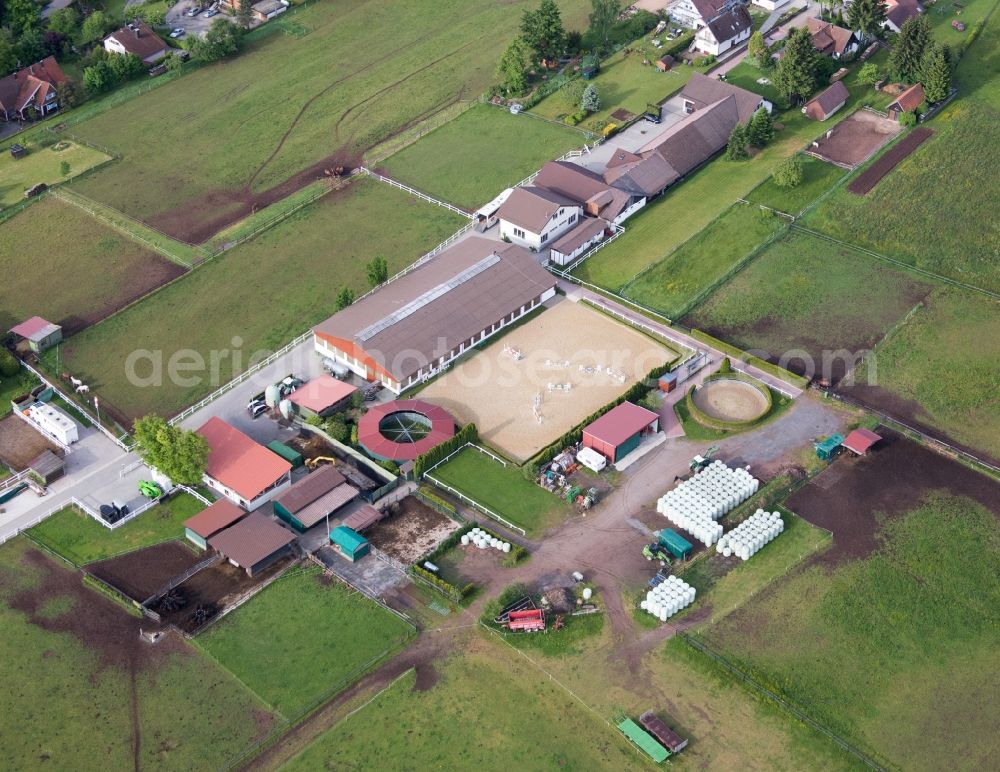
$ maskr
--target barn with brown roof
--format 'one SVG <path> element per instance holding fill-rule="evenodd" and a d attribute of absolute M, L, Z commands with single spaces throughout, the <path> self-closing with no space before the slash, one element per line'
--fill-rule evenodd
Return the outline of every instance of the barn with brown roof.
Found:
<path fill-rule="evenodd" d="M 294 534 L 275 521 L 259 513 L 251 513 L 245 518 L 227 528 L 208 540 L 209 546 L 218 552 L 233 565 L 244 569 L 249 576 L 259 573 L 289 552 L 290 546 L 295 540 Z"/>
<path fill-rule="evenodd" d="M 814 120 L 824 121 L 843 107 L 850 96 L 848 90 L 842 81 L 837 81 L 805 104 L 802 108 L 802 113 Z"/>
<path fill-rule="evenodd" d="M 925 95 L 921 84 L 917 83 L 901 93 L 893 103 L 888 106 L 886 111 L 889 118 L 892 120 L 898 121 L 903 113 L 912 112 L 916 110 L 925 100 Z"/>

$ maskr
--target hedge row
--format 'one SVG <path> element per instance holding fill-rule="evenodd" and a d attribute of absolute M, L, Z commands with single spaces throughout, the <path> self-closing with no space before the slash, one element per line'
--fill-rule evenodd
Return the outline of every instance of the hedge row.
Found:
<path fill-rule="evenodd" d="M 98 592 L 123 607 L 126 611 L 134 616 L 142 618 L 143 614 L 139 609 L 139 604 L 120 592 L 88 573 L 84 573 L 83 584 Z"/>
<path fill-rule="evenodd" d="M 695 389 L 689 389 L 685 397 L 685 403 L 691 417 L 699 423 L 710 428 L 723 431 L 730 430 L 737 430 L 748 427 L 760 421 L 768 415 L 773 408 L 773 399 L 770 388 L 751 377 L 739 372 L 726 372 L 712 374 L 705 378 L 702 385 L 719 380 L 736 380 L 748 383 L 759 389 L 764 394 L 767 404 L 767 410 L 757 418 L 738 421 L 727 421 L 711 417 L 704 413 L 695 403 L 693 397 Z"/>
<path fill-rule="evenodd" d="M 414 492 L 416 498 L 445 516 L 464 523 L 464 519 L 453 505 L 438 496 L 426 486 L 423 486 Z"/>
<path fill-rule="evenodd" d="M 683 34 L 675 40 L 657 51 L 660 56 L 670 56 L 675 57 L 687 50 L 694 38 L 695 34 L 692 30 Z"/>
<path fill-rule="evenodd" d="M 809 384 L 809 380 L 771 363 L 750 354 L 730 344 L 724 342 L 698 329 L 691 329 L 690 336 L 717 349 L 735 359 L 776 377 L 798 388 L 806 388 Z"/>
<path fill-rule="evenodd" d="M 530 477 L 534 476 L 533 471 L 549 461 L 565 448 L 575 445 L 581 441 L 584 427 L 596 420 L 607 412 L 625 401 L 638 402 L 657 387 L 658 379 L 670 369 L 670 362 L 651 369 L 646 377 L 635 383 L 622 395 L 615 400 L 607 404 L 588 417 L 553 443 L 541 450 L 527 462 L 526 467 L 531 472 Z"/>
<path fill-rule="evenodd" d="M 417 457 L 414 462 L 414 476 L 416 480 L 420 480 L 426 470 L 432 467 L 457 450 L 467 444 L 478 442 L 478 431 L 474 422 L 465 426 L 450 439 L 436 446 L 426 453 Z"/>
<path fill-rule="evenodd" d="M 435 562 L 442 556 L 460 543 L 461 537 L 471 531 L 474 525 L 470 523 L 463 526 L 451 534 L 435 548 L 418 560 L 417 565 L 421 565 L 425 561 Z"/>
<path fill-rule="evenodd" d="M 415 565 L 410 568 L 410 573 L 419 578 L 429 583 L 432 587 L 440 592 L 454 602 L 459 603 L 466 597 L 475 591 L 475 585 L 470 583 L 461 588 L 459 588 L 420 566 Z"/>

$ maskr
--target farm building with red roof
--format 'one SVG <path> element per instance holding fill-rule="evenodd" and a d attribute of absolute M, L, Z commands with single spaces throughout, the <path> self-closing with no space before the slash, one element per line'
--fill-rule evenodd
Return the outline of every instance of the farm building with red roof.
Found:
<path fill-rule="evenodd" d="M 205 481 L 207 485 L 246 509 L 251 510 L 267 501 L 290 484 L 291 464 L 218 417 L 213 417 L 196 431 L 208 440 L 209 449 Z"/>
<path fill-rule="evenodd" d="M 864 455 L 873 446 L 883 438 L 873 431 L 863 428 L 859 428 L 854 430 L 848 434 L 841 444 L 845 448 L 853 452 L 858 455 Z"/>
<path fill-rule="evenodd" d="M 659 430 L 659 417 L 656 413 L 629 402 L 623 402 L 587 426 L 583 431 L 583 445 L 603 454 L 611 464 L 616 463 L 638 447 L 643 436 L 655 433 Z"/>
<path fill-rule="evenodd" d="M 314 415 L 325 417 L 349 405 L 351 399 L 354 393 L 358 391 L 357 387 L 324 374 L 306 383 L 288 395 L 287 399 L 298 407 L 300 413 L 308 417 Z"/>

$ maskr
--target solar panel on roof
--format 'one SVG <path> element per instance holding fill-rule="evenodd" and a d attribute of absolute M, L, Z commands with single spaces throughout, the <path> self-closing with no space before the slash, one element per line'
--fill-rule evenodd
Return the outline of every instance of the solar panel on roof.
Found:
<path fill-rule="evenodd" d="M 368 341 L 379 333 L 405 319 L 455 288 L 474 278 L 500 261 L 500 257 L 495 252 L 491 254 L 458 274 L 450 280 L 435 287 L 416 298 L 392 313 L 360 331 L 356 336 L 359 341 Z"/>

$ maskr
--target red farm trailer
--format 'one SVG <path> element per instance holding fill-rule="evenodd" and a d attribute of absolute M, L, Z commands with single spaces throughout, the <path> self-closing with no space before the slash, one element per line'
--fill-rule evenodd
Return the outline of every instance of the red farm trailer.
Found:
<path fill-rule="evenodd" d="M 540 609 L 531 609 L 527 610 L 510 612 L 508 626 L 510 630 L 522 632 L 536 632 L 545 630 L 545 623 L 544 612 Z"/>

